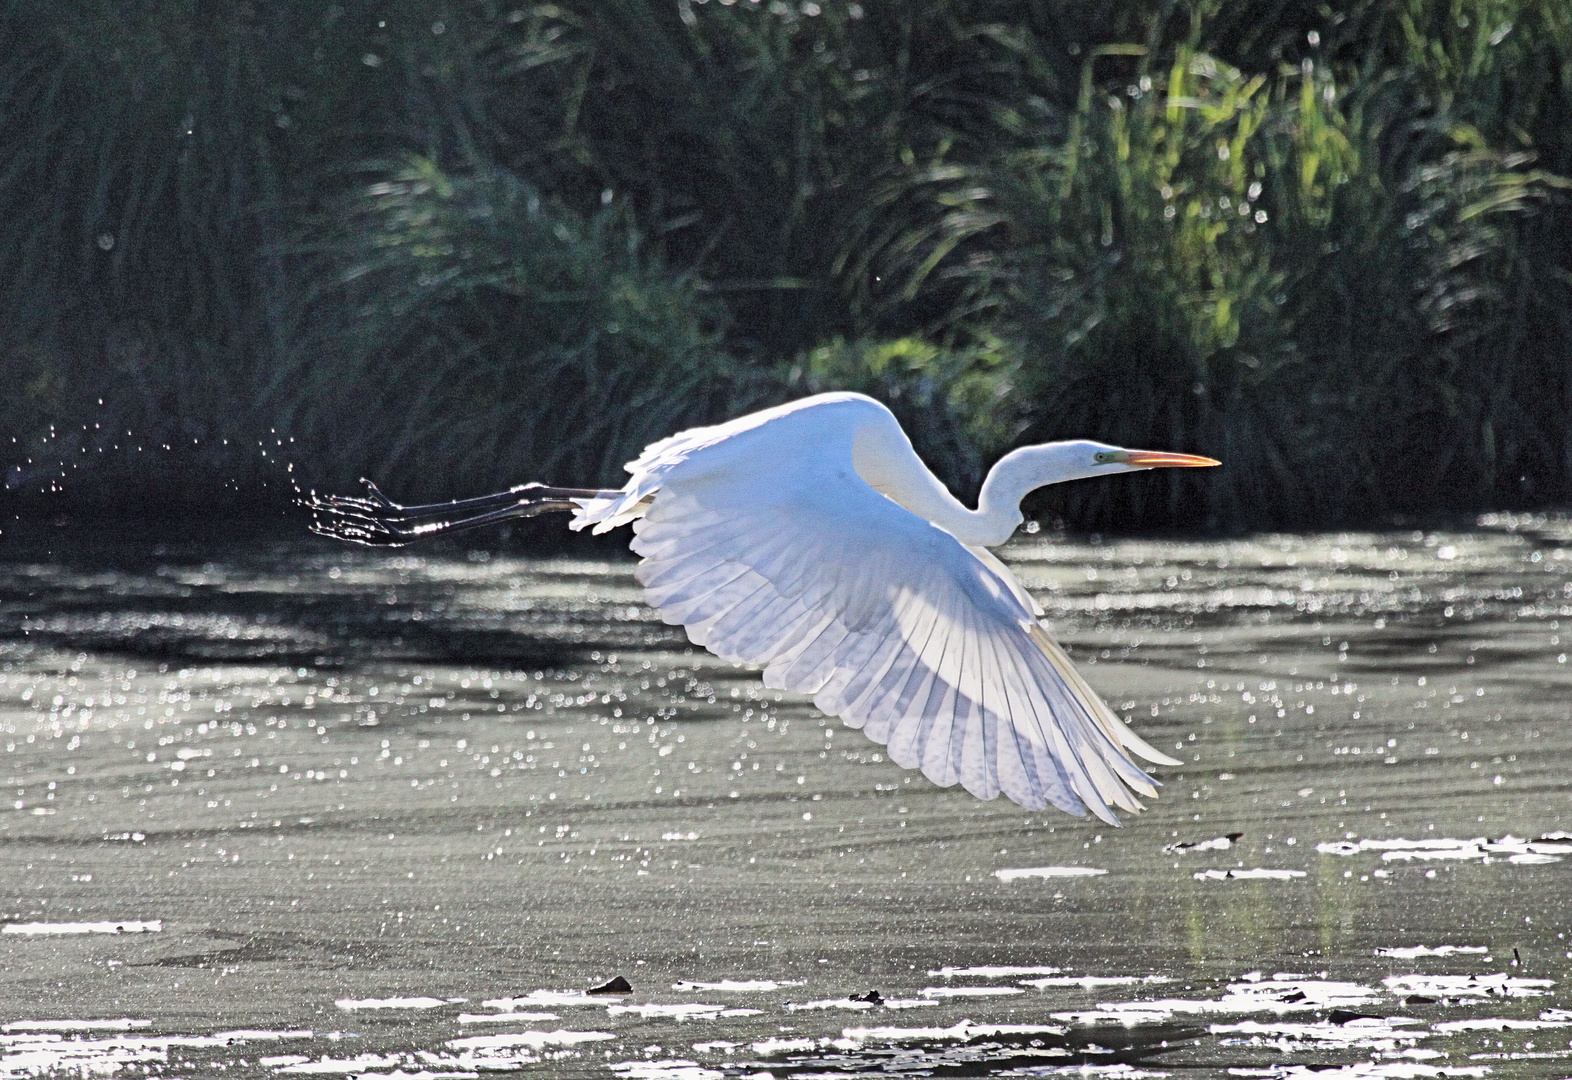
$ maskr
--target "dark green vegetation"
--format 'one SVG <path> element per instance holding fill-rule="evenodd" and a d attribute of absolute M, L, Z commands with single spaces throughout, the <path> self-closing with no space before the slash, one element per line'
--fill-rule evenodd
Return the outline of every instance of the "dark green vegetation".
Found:
<path fill-rule="evenodd" d="M 1008 444 L 1071 435 L 1221 456 L 1227 469 L 1071 488 L 1041 505 L 1080 524 L 1296 525 L 1564 501 L 1572 486 L 1572 150 L 1572 7 L 1563 0 L 1123 0 L 1119 2 L 570 0 L 550 6 L 477 0 L 344 0 L 338 3 L 0 0 L 0 383 L 0 429 L 15 494 L 62 488 L 41 501 L 162 505 L 233 491 L 287 493 L 281 454 L 303 484 L 342 489 L 366 473 L 402 497 L 460 496 L 535 477 L 562 484 L 612 483 L 642 443 L 678 428 L 823 388 L 862 388 L 895 406 L 934 466 L 962 489 Z"/>

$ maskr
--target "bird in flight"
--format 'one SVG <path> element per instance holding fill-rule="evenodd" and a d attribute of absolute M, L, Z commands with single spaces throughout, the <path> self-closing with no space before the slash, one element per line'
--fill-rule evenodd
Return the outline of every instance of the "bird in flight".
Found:
<path fill-rule="evenodd" d="M 766 687 L 811 695 L 815 706 L 886 746 L 890 759 L 944 787 L 959 783 L 982 800 L 1003 794 L 1028 809 L 1057 808 L 1117 824 L 1115 810 L 1140 811 L 1138 796 L 1156 797 L 1156 783 L 1127 753 L 1157 764 L 1179 765 L 1130 731 L 1090 686 L 1041 624 L 1042 609 L 990 548 L 1003 544 L 1023 521 L 1019 503 L 1026 494 L 1048 484 L 1154 468 L 1214 466 L 1220 462 L 1197 455 L 1125 449 L 1083 439 L 1026 446 L 1007 453 L 987 474 L 975 511 L 958 501 L 920 459 L 893 414 L 874 398 L 828 392 L 653 442 L 627 468 L 631 478 L 618 490 L 578 489 L 526 484 L 493 495 L 422 506 L 396 505 L 367 480 L 368 497 L 312 496 L 315 532 L 362 544 L 391 545 L 549 511 L 572 511 L 571 528 L 600 532 L 631 523 L 638 580 L 665 622 L 683 626 L 692 641 L 728 661 L 761 666 Z"/>

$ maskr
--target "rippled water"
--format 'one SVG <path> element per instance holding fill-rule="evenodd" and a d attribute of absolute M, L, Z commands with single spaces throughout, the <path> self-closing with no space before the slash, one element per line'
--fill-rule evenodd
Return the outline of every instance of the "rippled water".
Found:
<path fill-rule="evenodd" d="M 885 761 L 877 746 L 687 644 L 641 604 L 629 561 L 511 558 L 462 549 L 390 555 L 298 542 L 147 544 L 3 538 L 0 578 L 0 1079 L 68 1070 L 127 1076 L 482 1075 L 506 1070 L 638 1080 L 760 1075 L 1311 1076 L 1572 1077 L 1572 680 L 1560 623 L 1572 618 L 1571 526 L 1557 519 L 1495 517 L 1463 532 L 1263 537 L 1233 542 L 1022 540 L 1006 552 L 1093 683 L 1153 742 L 1184 758 L 1149 811 L 1119 829 L 941 790 Z M 631 980 L 631 996 L 583 996 L 616 974 Z"/>

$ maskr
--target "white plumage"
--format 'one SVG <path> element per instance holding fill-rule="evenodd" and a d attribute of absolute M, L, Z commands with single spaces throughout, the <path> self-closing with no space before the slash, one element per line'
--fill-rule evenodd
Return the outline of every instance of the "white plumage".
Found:
<path fill-rule="evenodd" d="M 692 640 L 727 660 L 760 665 L 768 687 L 810 694 L 817 706 L 886 746 L 893 761 L 986 799 L 1002 794 L 1033 810 L 1050 805 L 1117 824 L 1114 810 L 1139 811 L 1138 795 L 1156 796 L 1155 783 L 1125 752 L 1162 764 L 1178 765 L 1132 733 L 1087 684 L 1038 621 L 1041 609 L 989 547 L 1005 543 L 1020 523 L 1023 495 L 1046 484 L 1149 468 L 1219 464 L 1196 455 L 1124 449 L 1086 440 L 1021 447 L 1000 458 L 984 480 L 976 511 L 963 506 L 922 463 L 892 413 L 870 397 L 839 393 L 819 395 L 657 441 L 627 467 L 632 476 L 621 490 L 553 488 L 535 482 L 477 498 L 418 506 L 397 505 L 369 482 L 366 497 L 313 496 L 314 530 L 356 543 L 387 546 L 549 511 L 573 510 L 572 528 L 601 532 L 631 522 L 646 596 L 667 622 L 684 626 Z"/>
<path fill-rule="evenodd" d="M 891 412 L 861 394 L 825 394 L 659 440 L 627 467 L 632 477 L 621 490 L 578 499 L 572 528 L 606 529 L 633 522 L 639 581 L 666 622 L 684 626 L 691 640 L 729 661 L 761 665 L 766 686 L 813 695 L 814 704 L 887 747 L 891 759 L 944 787 L 958 783 L 981 799 L 1003 795 L 1032 810 L 1053 806 L 1117 823 L 1114 810 L 1138 811 L 1137 795 L 1156 796 L 1154 781 L 1126 755 L 1127 749 L 1154 763 L 1177 764 L 1132 733 L 1087 684 L 1036 619 L 1041 612 L 1006 567 L 983 546 L 1002 543 L 1020 522 L 1019 501 L 1027 490 L 1055 480 L 1169 464 L 1214 464 L 1208 459 L 1127 451 L 1094 443 L 1062 443 L 1016 451 L 993 469 L 976 512 L 959 504 L 922 464 Z"/>

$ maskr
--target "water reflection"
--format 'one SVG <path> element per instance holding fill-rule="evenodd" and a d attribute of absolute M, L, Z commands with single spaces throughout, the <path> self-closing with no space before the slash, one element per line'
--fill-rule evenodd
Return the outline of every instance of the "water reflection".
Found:
<path fill-rule="evenodd" d="M 629 563 L 508 558 L 460 550 L 401 557 L 303 544 L 77 548 L 48 559 L 14 543 L 0 567 L 0 1020 L 0 1078 L 74 1069 L 131 1075 L 476 1074 L 511 1068 L 606 1077 L 899 1074 L 1152 1075 L 1437 1075 L 1543 1076 L 1572 1045 L 1566 998 L 1572 743 L 1561 620 L 1572 614 L 1564 521 L 1492 517 L 1470 532 L 1263 538 L 1220 543 L 1031 541 L 1008 552 L 1090 678 L 1150 741 L 1185 758 L 1150 811 L 1120 830 L 938 789 L 886 762 L 879 747 L 687 644 L 641 605 Z M 618 972 L 634 984 L 631 998 L 582 994 Z"/>

